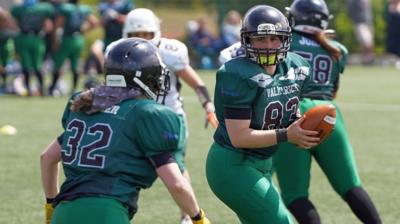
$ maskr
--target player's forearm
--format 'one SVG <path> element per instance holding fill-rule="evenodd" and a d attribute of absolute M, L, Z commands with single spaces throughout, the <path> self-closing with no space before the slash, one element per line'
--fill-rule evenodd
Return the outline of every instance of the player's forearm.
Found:
<path fill-rule="evenodd" d="M 189 183 L 182 177 L 183 179 L 178 183 L 171 187 L 167 187 L 171 195 L 179 207 L 190 216 L 192 217 L 199 213 L 199 207 L 196 200 L 193 190 Z"/>
<path fill-rule="evenodd" d="M 58 175 L 59 167 L 58 163 L 50 163 L 46 161 L 41 160 L 41 166 L 42 184 L 43 188 L 46 198 L 54 198 L 58 193 Z"/>
<path fill-rule="evenodd" d="M 175 74 L 179 77 L 192 88 L 194 89 L 199 86 L 206 86 L 200 77 L 193 68 L 189 65 L 188 65 L 183 69 L 175 72 Z"/>
<path fill-rule="evenodd" d="M 41 155 L 40 158 L 41 173 L 42 185 L 46 198 L 54 198 L 58 193 L 58 181 L 59 165 L 60 157 L 59 153 L 61 148 L 57 141 L 55 139 Z"/>
<path fill-rule="evenodd" d="M 198 205 L 192 188 L 189 182 L 184 178 L 179 169 L 177 163 L 167 163 L 160 166 L 156 169 L 158 175 L 173 198 L 180 208 L 186 213 L 192 217 L 198 214 L 199 210 L 199 206 Z"/>
<path fill-rule="evenodd" d="M 277 144 L 277 136 L 275 130 L 256 130 L 249 128 L 250 124 L 250 120 L 243 120 L 225 119 L 226 126 L 230 140 L 234 147 L 239 148 L 261 148 L 271 146 Z"/>
<path fill-rule="evenodd" d="M 254 148 L 254 149 L 272 146 L 276 144 L 277 144 L 277 138 L 275 130 L 256 130 L 248 128 L 247 129 L 240 131 L 238 131 L 229 135 L 232 143 L 236 148 Z"/>

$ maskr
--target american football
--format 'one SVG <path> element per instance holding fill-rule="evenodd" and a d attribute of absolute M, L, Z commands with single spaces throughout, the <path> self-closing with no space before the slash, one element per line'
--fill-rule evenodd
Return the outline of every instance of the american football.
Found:
<path fill-rule="evenodd" d="M 330 104 L 326 104 L 328 105 L 318 105 L 307 111 L 304 114 L 306 117 L 304 121 L 301 125 L 303 129 L 319 131 L 320 143 L 325 140 L 328 135 L 330 134 L 334 127 L 336 118 L 336 110 L 334 106 Z"/>

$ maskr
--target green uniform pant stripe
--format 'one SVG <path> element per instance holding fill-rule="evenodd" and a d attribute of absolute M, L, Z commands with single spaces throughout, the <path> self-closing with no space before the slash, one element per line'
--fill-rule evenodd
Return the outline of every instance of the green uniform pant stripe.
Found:
<path fill-rule="evenodd" d="M 361 182 L 357 171 L 355 161 L 353 155 L 353 151 L 345 126 L 342 114 L 339 108 L 334 102 L 308 99 L 301 100 L 301 111 L 303 112 L 314 106 L 322 104 L 334 104 L 336 108 L 336 122 L 335 127 L 330 136 L 321 144 L 310 150 L 301 149 L 289 143 L 281 144 L 277 152 L 273 157 L 274 163 L 274 169 L 276 172 L 280 187 L 282 197 L 286 205 L 298 198 L 304 197 L 308 197 L 309 193 L 308 191 L 310 183 L 311 162 L 313 157 L 323 171 L 334 190 L 342 196 L 349 190 L 357 186 L 361 186 Z"/>
<path fill-rule="evenodd" d="M 276 224 L 291 223 L 289 214 L 280 198 L 279 194 L 271 181 L 271 173 L 272 163 L 271 159 L 261 159 L 250 156 L 224 148 L 218 144 L 214 143 L 211 147 L 207 160 L 206 167 L 206 174 L 209 185 L 217 197 L 233 210 L 238 216 L 242 223 L 261 224 L 272 223 Z"/>
<path fill-rule="evenodd" d="M 107 198 L 93 197 L 82 197 L 84 198 L 79 198 L 72 201 L 63 201 L 58 204 L 55 209 L 52 220 L 51 224 L 69 224 L 73 223 L 80 224 L 78 223 L 93 224 L 130 224 L 129 220 L 128 209 L 120 202 L 114 199 Z"/>

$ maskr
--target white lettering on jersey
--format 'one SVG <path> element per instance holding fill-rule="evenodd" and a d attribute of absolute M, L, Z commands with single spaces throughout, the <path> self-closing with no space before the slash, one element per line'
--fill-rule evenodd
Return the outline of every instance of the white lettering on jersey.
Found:
<path fill-rule="evenodd" d="M 288 95 L 296 92 L 300 92 L 300 88 L 298 84 L 297 83 L 293 83 L 293 84 L 285 86 L 276 86 L 267 89 L 267 93 L 268 97 L 274 97 L 282 95 Z"/>
<path fill-rule="evenodd" d="M 115 105 L 113 106 L 112 106 L 108 108 L 107 108 L 102 112 L 112 114 L 116 115 L 118 111 L 120 108 L 120 106 Z"/>
<path fill-rule="evenodd" d="M 300 41 L 299 39 L 299 44 L 302 45 L 310 46 L 315 47 L 320 47 L 320 45 L 318 43 L 311 39 L 305 38 L 307 37 L 302 37 Z"/>

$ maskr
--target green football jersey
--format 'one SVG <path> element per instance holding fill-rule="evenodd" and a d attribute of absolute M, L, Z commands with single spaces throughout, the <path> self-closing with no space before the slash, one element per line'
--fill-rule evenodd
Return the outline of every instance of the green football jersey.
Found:
<path fill-rule="evenodd" d="M 59 9 L 59 13 L 65 18 L 64 27 L 63 27 L 65 36 L 68 36 L 81 33 L 80 29 L 82 25 L 85 21 L 87 17 L 91 14 L 91 10 L 89 6 L 83 5 L 78 5 L 67 3 L 63 3 Z"/>
<path fill-rule="evenodd" d="M 301 34 L 294 32 L 292 38 L 290 50 L 302 56 L 311 64 L 313 73 L 312 76 L 312 82 L 309 86 L 304 95 L 306 97 L 314 99 L 331 100 L 333 99 L 333 94 L 337 87 L 336 87 L 339 76 L 344 70 L 347 62 L 348 50 L 341 44 L 331 39 L 331 43 L 335 46 L 340 49 L 342 56 L 338 61 L 333 60 L 330 55 L 329 52 L 322 47 L 315 41 Z"/>
<path fill-rule="evenodd" d="M 241 57 L 233 59 L 224 64 L 217 72 L 214 99 L 219 126 L 214 135 L 214 140 L 223 147 L 234 150 L 239 150 L 245 153 L 266 158 L 271 156 L 276 150 L 276 146 L 267 147 L 259 149 L 240 149 L 234 148 L 229 138 L 226 128 L 224 110 L 228 108 L 243 109 L 251 109 L 251 121 L 250 128 L 260 130 L 274 129 L 288 126 L 295 120 L 296 114 L 303 89 L 306 88 L 310 81 L 309 76 L 310 71 L 309 64 L 300 56 L 289 52 L 286 59 L 277 66 L 277 70 L 274 76 L 266 74 L 264 69 L 247 58 Z"/>
<path fill-rule="evenodd" d="M 22 34 L 28 34 L 32 33 L 37 34 L 42 30 L 43 25 L 46 18 L 52 18 L 55 12 L 53 6 L 48 3 L 38 3 L 30 7 L 22 6 L 15 6 L 11 8 L 11 13 L 16 20 L 20 29 Z"/>
<path fill-rule="evenodd" d="M 138 194 L 140 189 L 150 187 L 157 177 L 156 169 L 148 157 L 165 153 L 173 153 L 179 148 L 183 141 L 183 134 L 180 119 L 177 114 L 167 107 L 156 103 L 152 100 L 142 99 L 129 99 L 98 113 L 91 115 L 85 113 L 69 111 L 69 103 L 64 112 L 62 123 L 64 130 L 62 144 L 62 159 L 64 171 L 66 178 L 56 199 L 56 203 L 62 200 L 66 200 L 82 196 L 96 196 L 114 198 L 130 206 L 131 213 L 136 211 Z"/>

